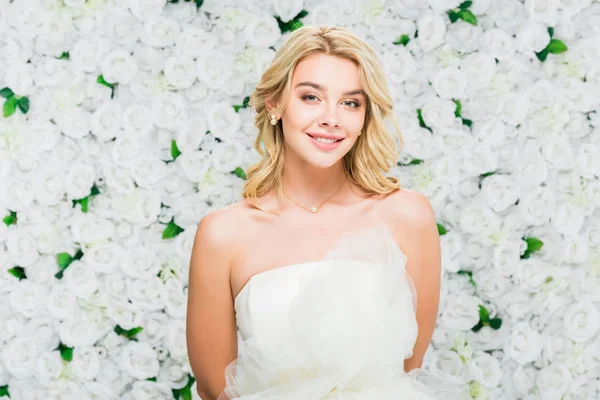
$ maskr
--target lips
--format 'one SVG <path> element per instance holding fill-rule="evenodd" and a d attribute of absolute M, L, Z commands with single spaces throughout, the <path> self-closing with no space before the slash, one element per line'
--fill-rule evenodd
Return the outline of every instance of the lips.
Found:
<path fill-rule="evenodd" d="M 344 137 L 336 136 L 335 135 L 316 133 L 309 132 L 306 134 L 314 139 L 319 138 L 321 138 L 333 140 L 340 141 L 344 139 Z"/>

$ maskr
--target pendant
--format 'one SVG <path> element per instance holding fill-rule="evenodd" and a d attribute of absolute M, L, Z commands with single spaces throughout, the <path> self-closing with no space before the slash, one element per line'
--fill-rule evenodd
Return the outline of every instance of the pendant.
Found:
<path fill-rule="evenodd" d="M 316 213 L 317 209 L 318 208 L 313 206 L 311 209 L 312 212 L 315 213 Z"/>

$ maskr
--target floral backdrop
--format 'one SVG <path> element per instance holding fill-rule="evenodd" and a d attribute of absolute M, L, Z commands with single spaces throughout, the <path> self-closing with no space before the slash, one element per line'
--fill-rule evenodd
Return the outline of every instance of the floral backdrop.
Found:
<path fill-rule="evenodd" d="M 600 351 L 599 317 L 600 295 L 600 114 L 600 2 L 589 0 L 338 0 L 210 1 L 122 0 L 0 0 L 0 304 L 0 395 L 16 399 L 197 399 L 185 344 L 186 291 L 190 252 L 197 224 L 206 213 L 239 200 L 246 168 L 257 159 L 252 147 L 256 132 L 248 105 L 248 95 L 288 33 L 303 25 L 337 25 L 347 27 L 368 41 L 382 57 L 406 145 L 392 173 L 400 177 L 405 187 L 425 193 L 435 207 L 443 252 L 443 283 L 438 325 L 424 365 L 465 377 L 475 399 L 591 399 L 599 397 Z"/>

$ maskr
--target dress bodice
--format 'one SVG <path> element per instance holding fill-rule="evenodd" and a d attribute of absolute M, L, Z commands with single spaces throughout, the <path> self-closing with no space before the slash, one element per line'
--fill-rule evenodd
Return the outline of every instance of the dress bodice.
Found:
<path fill-rule="evenodd" d="M 256 274 L 245 284 L 234 300 L 239 339 L 238 358 L 226 368 L 227 386 L 219 399 L 261 400 L 266 399 L 305 400 L 310 399 L 372 399 L 377 398 L 427 400 L 436 399 L 433 392 L 404 372 L 404 359 L 411 357 L 418 331 L 416 316 L 416 293 L 410 277 L 405 270 L 407 258 L 383 224 L 369 229 L 345 233 L 322 260 L 279 267 Z"/>

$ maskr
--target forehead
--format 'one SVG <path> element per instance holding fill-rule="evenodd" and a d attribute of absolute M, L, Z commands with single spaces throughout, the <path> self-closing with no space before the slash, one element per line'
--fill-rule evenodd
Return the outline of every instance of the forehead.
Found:
<path fill-rule="evenodd" d="M 345 90 L 350 87 L 353 89 L 358 88 L 362 88 L 359 76 L 359 69 L 355 63 L 349 60 L 334 56 L 322 54 L 314 54 L 304 59 L 296 65 L 292 79 L 293 88 L 298 82 L 311 81 L 326 87 L 331 90 L 337 90 L 335 89 Z"/>

